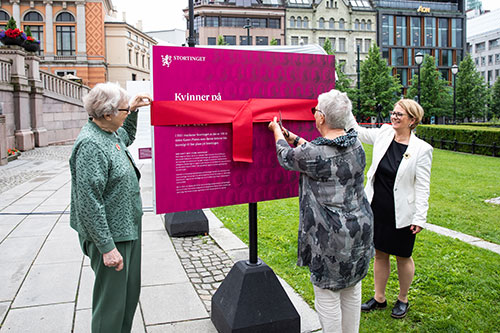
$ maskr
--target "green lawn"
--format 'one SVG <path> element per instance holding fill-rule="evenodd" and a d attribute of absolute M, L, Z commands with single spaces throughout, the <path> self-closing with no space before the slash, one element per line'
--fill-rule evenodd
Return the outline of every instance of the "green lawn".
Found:
<path fill-rule="evenodd" d="M 500 332 L 499 322 L 500 304 L 500 255 L 424 230 L 417 238 L 414 253 L 416 274 L 409 298 L 412 307 L 407 318 L 399 321 L 390 318 L 391 306 L 396 299 L 398 286 L 394 261 L 392 274 L 388 284 L 387 295 L 390 306 L 385 310 L 362 315 L 361 332 L 406 332 L 410 331 L 427 332 Z M 457 153 L 435 149 L 432 173 L 429 222 L 489 240 L 500 244 L 500 207 L 484 203 L 484 199 L 500 196 L 500 159 L 489 157 Z M 296 267 L 298 215 L 298 198 L 279 200 L 258 203 L 259 256 L 293 287 L 312 307 L 314 297 L 307 267 Z M 248 243 L 248 205 L 239 205 L 212 209 L 224 224 L 246 243 Z M 363 282 L 363 300 L 371 298 L 373 287 L 373 273 L 371 269 Z M 367 161 L 371 160 L 371 147 L 366 145 Z"/>

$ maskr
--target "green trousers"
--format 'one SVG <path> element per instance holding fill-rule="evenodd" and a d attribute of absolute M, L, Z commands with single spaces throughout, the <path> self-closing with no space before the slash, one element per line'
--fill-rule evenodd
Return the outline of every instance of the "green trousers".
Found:
<path fill-rule="evenodd" d="M 123 258 L 124 266 L 122 270 L 117 272 L 114 267 L 106 267 L 103 262 L 103 257 L 93 242 L 84 239 L 80 237 L 80 244 L 85 255 L 89 256 L 92 268 L 95 274 L 95 279 L 93 291 L 92 310 L 92 333 L 109 333 L 118 332 L 123 333 L 131 331 L 134 316 L 139 299 L 141 280 L 141 239 L 130 241 L 119 242 L 115 243 L 116 246 Z"/>

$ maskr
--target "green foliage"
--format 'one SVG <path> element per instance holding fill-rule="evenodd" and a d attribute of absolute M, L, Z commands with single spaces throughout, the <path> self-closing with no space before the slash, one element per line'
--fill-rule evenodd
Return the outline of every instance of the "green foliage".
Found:
<path fill-rule="evenodd" d="M 341 70 L 340 69 L 339 64 L 336 60 L 335 64 L 336 74 L 336 80 L 335 89 L 344 92 L 348 93 L 349 97 L 351 97 L 352 90 L 351 88 L 352 82 L 345 73 Z"/>
<path fill-rule="evenodd" d="M 490 89 L 490 111 L 493 115 L 493 116 L 497 118 L 500 117 L 500 80 L 497 78 L 494 84 Z"/>
<path fill-rule="evenodd" d="M 333 55 L 334 53 L 332 49 L 332 46 L 330 41 L 329 38 L 326 38 L 325 42 L 323 46 L 323 48 L 328 55 Z"/>
<path fill-rule="evenodd" d="M 361 114 L 356 114 L 356 116 L 368 117 L 369 116 L 376 116 L 376 108 L 379 103 L 382 108 L 382 117 L 388 116 L 388 112 L 393 109 L 394 103 L 399 99 L 399 95 L 402 87 L 397 77 L 391 75 L 392 68 L 388 66 L 385 60 L 381 57 L 380 50 L 376 44 L 372 44 L 367 57 L 361 65 L 360 74 L 360 90 L 354 90 L 349 96 L 353 102 L 359 96 L 361 103 Z"/>
<path fill-rule="evenodd" d="M 391 257 L 391 272 L 386 293 L 389 305 L 386 309 L 361 315 L 360 332 L 498 332 L 498 313 L 500 309 L 500 258 L 498 254 L 449 237 L 443 236 L 424 230 L 417 237 L 413 256 L 417 270 L 408 296 L 412 307 L 404 320 L 391 320 L 390 313 L 399 291 L 395 260 Z M 500 196 L 498 181 L 500 177 L 500 159 L 491 157 L 458 153 L 434 149 L 428 222 L 462 232 L 500 244 L 500 206 L 486 203 L 486 199 Z M 259 257 L 284 279 L 313 307 L 314 295 L 307 268 L 296 266 L 297 246 L 297 231 L 299 210 L 297 197 L 259 203 L 258 210 L 258 227 Z M 244 241 L 248 242 L 248 211 L 247 204 L 213 209 L 215 213 L 227 227 Z M 363 281 L 363 301 L 373 296 L 373 266 Z M 368 163 L 365 172 L 370 166 L 372 146 L 364 145 Z"/>
<path fill-rule="evenodd" d="M 426 55 L 420 70 L 421 82 L 420 81 L 421 90 L 420 103 L 424 110 L 426 118 L 433 116 L 437 117 L 442 116 L 452 117 L 452 88 L 448 86 L 448 81 L 441 78 L 441 74 L 436 67 L 434 57 Z M 411 86 L 408 91 L 407 98 L 415 99 L 418 95 L 418 82 L 419 78 L 417 74 L 411 79 Z"/>
<path fill-rule="evenodd" d="M 475 144 L 482 145 L 495 145 L 500 146 L 500 128 L 496 127 L 486 127 L 455 125 L 419 125 L 416 130 L 419 137 L 439 148 L 451 150 L 454 150 L 455 146 L 453 141 L 470 144 L 474 141 Z M 491 155 L 493 150 L 491 147 L 486 147 L 476 146 L 474 151 L 476 154 Z M 472 145 L 457 144 L 457 151 L 470 153 L 472 150 Z M 495 155 L 500 155 L 500 149 L 496 148 Z M 441 140 L 448 141 L 452 141 L 448 143 L 445 142 L 441 143 Z"/>
<path fill-rule="evenodd" d="M 219 35 L 217 41 L 217 45 L 223 45 L 221 46 L 228 45 L 228 43 L 226 43 L 223 36 L 221 35 Z"/>
<path fill-rule="evenodd" d="M 278 46 L 278 43 L 276 39 L 274 38 L 272 38 L 271 42 L 270 40 L 270 45 L 276 46 L 277 44 Z"/>
<path fill-rule="evenodd" d="M 6 26 L 5 30 L 12 29 L 16 29 L 17 27 L 15 19 L 12 16 L 8 21 L 6 25 Z"/>
<path fill-rule="evenodd" d="M 460 119 L 468 118 L 470 120 L 472 116 L 476 118 L 484 116 L 484 112 L 487 101 L 487 91 L 486 86 L 482 77 L 476 68 L 470 54 L 468 54 L 462 61 L 459 66 L 459 71 L 456 77 L 456 94 L 457 118 Z"/>
<path fill-rule="evenodd" d="M 32 36 L 32 34 L 31 30 L 29 26 L 26 26 L 24 31 L 27 37 L 28 36 Z"/>

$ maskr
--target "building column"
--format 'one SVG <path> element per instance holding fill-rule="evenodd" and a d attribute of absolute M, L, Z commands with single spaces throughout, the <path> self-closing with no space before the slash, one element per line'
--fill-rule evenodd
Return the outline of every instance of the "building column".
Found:
<path fill-rule="evenodd" d="M 3 165 L 7 164 L 8 160 L 7 159 L 8 155 L 7 150 L 7 139 L 6 120 L 6 116 L 2 114 L 2 107 L 0 103 L 0 166 Z"/>
<path fill-rule="evenodd" d="M 23 152 L 34 148 L 34 135 L 31 129 L 31 122 L 29 96 L 31 90 L 26 76 L 25 63 L 26 54 L 21 47 L 12 46 L 7 49 L 0 49 L 0 55 L 4 58 L 12 60 L 11 73 L 11 84 L 14 86 L 13 95 L 15 130 L 14 134 L 15 138 L 15 147 Z"/>
<path fill-rule="evenodd" d="M 31 90 L 29 97 L 31 122 L 31 125 L 34 136 L 34 142 L 36 147 L 41 147 L 48 146 L 48 134 L 43 121 L 43 83 L 41 82 L 39 64 L 40 60 L 36 55 L 26 56 L 26 62 L 29 67 L 27 80 Z"/>
<path fill-rule="evenodd" d="M 12 15 L 16 22 L 18 28 L 21 29 L 20 22 L 21 24 L 20 9 L 20 0 L 9 0 L 12 5 L 12 11 L 13 11 Z"/>
<path fill-rule="evenodd" d="M 54 37 L 53 14 L 53 9 L 52 5 L 53 1 L 51 0 L 44 0 L 45 8 L 45 45 L 44 56 L 45 60 L 49 61 L 53 60 L 54 54 Z"/>
<path fill-rule="evenodd" d="M 77 41 L 77 61 L 86 61 L 86 26 L 85 5 L 85 1 L 76 1 L 77 16 L 76 19 Z"/>

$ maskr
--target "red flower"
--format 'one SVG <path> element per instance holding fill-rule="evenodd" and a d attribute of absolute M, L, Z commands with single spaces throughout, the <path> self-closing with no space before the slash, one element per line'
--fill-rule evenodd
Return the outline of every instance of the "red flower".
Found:
<path fill-rule="evenodd" d="M 5 32 L 6 36 L 12 38 L 17 38 L 20 34 L 21 36 L 21 31 L 17 28 L 15 29 L 7 29 Z"/>
<path fill-rule="evenodd" d="M 27 36 L 27 40 L 31 42 L 35 42 L 35 39 L 31 36 Z"/>

